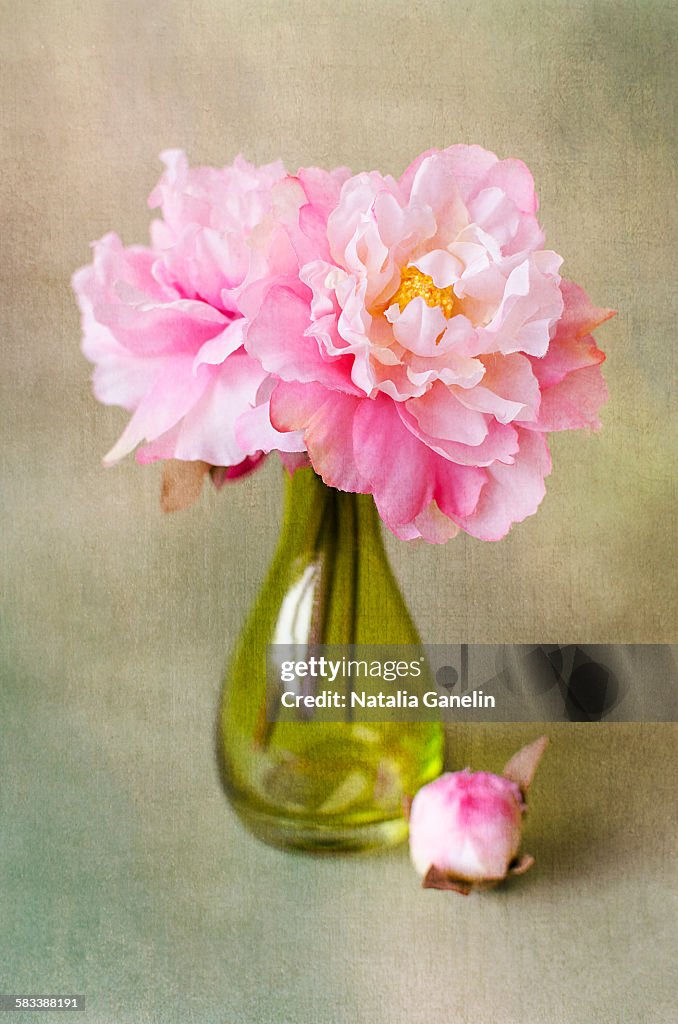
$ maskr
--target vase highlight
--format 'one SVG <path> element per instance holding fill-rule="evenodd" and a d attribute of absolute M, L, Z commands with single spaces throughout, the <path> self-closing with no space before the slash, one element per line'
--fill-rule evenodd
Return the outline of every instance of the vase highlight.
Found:
<path fill-rule="evenodd" d="M 352 719 L 350 709 L 340 712 L 336 721 L 276 721 L 267 686 L 267 650 L 270 644 L 293 645 L 297 658 L 307 657 L 319 645 L 412 645 L 414 651 L 421 642 L 388 563 L 381 536 L 379 516 L 371 497 L 329 489 L 311 469 L 302 469 L 288 479 L 283 528 L 272 566 L 238 641 L 225 680 L 218 734 L 218 752 L 225 790 L 240 819 L 261 839 L 274 845 L 312 850 L 358 850 L 391 846 L 405 839 L 407 832 L 402 803 L 442 770 L 442 729 L 438 723 L 369 722 Z"/>

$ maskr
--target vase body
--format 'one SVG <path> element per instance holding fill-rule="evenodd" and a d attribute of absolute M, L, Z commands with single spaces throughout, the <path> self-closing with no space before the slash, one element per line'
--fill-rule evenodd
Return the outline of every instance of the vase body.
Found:
<path fill-rule="evenodd" d="M 419 637 L 389 566 L 382 541 L 380 521 L 371 496 L 344 493 L 326 487 L 311 469 L 302 469 L 288 479 L 283 526 L 279 544 L 268 575 L 236 645 L 225 679 L 218 733 L 218 751 L 224 787 L 238 815 L 259 838 L 274 845 L 313 850 L 357 850 L 392 846 L 406 837 L 405 800 L 442 771 L 442 729 L 437 722 L 380 723 L 353 721 L 349 712 L 340 712 L 338 721 L 275 721 L 266 684 L 268 644 L 294 645 L 296 658 L 304 658 L 319 645 L 419 645 Z"/>

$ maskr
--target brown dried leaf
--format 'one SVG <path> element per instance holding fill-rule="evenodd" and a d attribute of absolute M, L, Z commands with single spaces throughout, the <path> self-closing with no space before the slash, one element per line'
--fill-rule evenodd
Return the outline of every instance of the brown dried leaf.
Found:
<path fill-rule="evenodd" d="M 162 510 L 166 512 L 173 512 L 187 509 L 196 502 L 200 494 L 205 476 L 210 468 L 208 463 L 200 461 L 194 461 L 168 460 L 165 464 L 163 473 L 160 499 Z"/>
<path fill-rule="evenodd" d="M 527 793 L 539 763 L 549 741 L 547 736 L 543 736 L 532 743 L 524 747 L 513 756 L 506 765 L 503 771 L 503 776 L 519 786 L 524 797 Z"/>
<path fill-rule="evenodd" d="M 473 890 L 473 883 L 461 881 L 440 870 L 434 866 L 431 866 L 428 871 L 422 882 L 422 888 L 433 888 L 443 890 L 455 891 L 463 895 L 467 895 Z"/>
<path fill-rule="evenodd" d="M 523 874 L 527 871 L 534 865 L 535 861 L 534 857 L 528 854 L 523 854 L 509 869 L 508 875 L 519 875 Z"/>

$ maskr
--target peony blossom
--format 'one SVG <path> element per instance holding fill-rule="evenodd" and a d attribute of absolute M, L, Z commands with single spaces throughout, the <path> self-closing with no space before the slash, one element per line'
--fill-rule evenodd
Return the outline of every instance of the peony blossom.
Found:
<path fill-rule="evenodd" d="M 389 176 L 305 168 L 290 177 L 280 163 L 257 168 L 240 157 L 227 169 L 190 168 L 181 151 L 163 153 L 166 170 L 148 202 L 162 214 L 152 225 L 150 246 L 125 247 L 114 233 L 95 243 L 93 263 L 75 273 L 73 283 L 82 313 L 84 354 L 94 363 L 94 391 L 101 401 L 122 406 L 133 415 L 104 462 L 110 465 L 137 448 L 137 461 L 174 460 L 165 473 L 163 495 L 169 509 L 195 500 L 208 469 L 217 483 L 249 473 L 269 451 L 277 450 L 290 470 L 309 461 L 328 486 L 373 495 L 382 519 L 399 538 L 443 542 L 461 529 L 481 539 L 496 540 L 539 507 L 550 466 L 548 431 L 599 426 L 598 410 L 607 395 L 599 367 L 604 358 L 590 332 L 613 313 L 593 307 L 580 287 L 560 277 L 561 258 L 544 247 L 532 177 L 520 160 L 502 160 L 477 146 L 454 146 L 421 155 L 398 181 Z"/>
<path fill-rule="evenodd" d="M 590 332 L 613 314 L 593 307 L 580 287 L 560 277 L 561 257 L 544 247 L 533 180 L 528 168 L 519 160 L 502 160 L 478 146 L 458 145 L 421 155 L 398 180 L 373 171 L 348 178 L 333 203 L 330 189 L 307 190 L 308 203 L 302 210 L 324 252 L 307 259 L 298 248 L 299 270 L 271 277 L 266 288 L 258 287 L 244 339 L 245 351 L 277 381 L 270 397 L 271 423 L 276 430 L 302 437 L 313 467 L 326 483 L 341 490 L 372 494 L 384 523 L 400 538 L 443 542 L 461 529 L 481 539 L 496 540 L 539 507 L 551 467 L 547 431 L 599 426 L 598 409 L 607 396 L 599 365 L 604 359 Z"/>
<path fill-rule="evenodd" d="M 503 880 L 510 874 L 521 874 L 532 866 L 534 860 L 529 854 L 519 858 L 523 816 L 526 809 L 526 794 L 547 742 L 543 737 L 518 753 L 507 765 L 502 776 L 467 770 L 444 774 L 417 792 L 410 808 L 410 853 L 415 868 L 424 879 L 424 887 L 451 889 L 466 894 L 474 888 L 487 888 Z"/>
<path fill-rule="evenodd" d="M 103 461 L 111 465 L 136 448 L 139 463 L 168 458 L 196 464 L 198 475 L 210 467 L 222 467 L 221 479 L 249 473 L 272 447 L 288 454 L 305 450 L 301 434 L 275 432 L 268 415 L 269 373 L 242 346 L 247 323 L 241 308 L 241 295 L 247 289 L 251 300 L 258 281 L 291 272 L 300 260 L 284 226 L 286 218 L 298 225 L 298 209 L 307 199 L 280 163 L 257 168 L 240 157 L 227 169 L 189 168 L 183 152 L 170 150 L 161 155 L 167 169 L 149 199 L 150 208 L 159 208 L 162 216 L 151 223 L 151 246 L 124 246 L 116 234 L 108 234 L 94 244 L 93 263 L 74 273 L 73 284 L 82 313 L 84 354 L 96 365 L 93 379 L 95 395 L 104 403 L 119 405 L 132 413 L 124 432 Z M 247 439 L 238 433 L 242 423 Z"/>

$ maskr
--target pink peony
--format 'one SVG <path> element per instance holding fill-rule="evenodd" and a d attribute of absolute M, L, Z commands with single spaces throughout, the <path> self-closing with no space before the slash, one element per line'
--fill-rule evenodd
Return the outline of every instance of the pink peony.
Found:
<path fill-rule="evenodd" d="M 478 146 L 457 146 L 424 154 L 397 181 L 374 171 L 346 179 L 335 204 L 328 188 L 307 191 L 306 222 L 314 221 L 315 238 L 328 252 L 305 259 L 299 248 L 300 272 L 271 278 L 266 288 L 258 288 L 245 338 L 245 350 L 278 380 L 271 397 L 271 422 L 278 431 L 301 432 L 313 467 L 326 483 L 341 490 L 373 494 L 382 519 L 398 537 L 443 542 L 461 529 L 481 539 L 496 540 L 539 507 L 551 467 L 546 431 L 599 426 L 597 411 L 607 395 L 599 366 L 604 357 L 589 333 L 613 313 L 593 308 L 581 288 L 560 278 L 561 257 L 544 249 L 532 176 L 522 161 L 499 159 Z"/>
<path fill-rule="evenodd" d="M 183 152 L 168 151 L 161 155 L 167 169 L 149 199 L 150 208 L 160 208 L 163 216 L 151 224 L 151 247 L 125 247 L 114 233 L 94 244 L 94 262 L 74 273 L 73 284 L 82 313 L 84 354 L 95 364 L 94 392 L 103 403 L 119 405 L 133 413 L 120 439 L 103 460 L 113 464 L 144 441 L 137 453 L 138 462 L 173 459 L 227 468 L 221 478 L 234 477 L 250 471 L 272 447 L 287 452 L 304 451 L 301 434 L 275 432 L 268 417 L 269 374 L 243 347 L 246 322 L 239 302 L 247 289 L 251 300 L 258 281 L 289 273 L 298 268 L 300 244 L 295 249 L 284 225 L 287 218 L 296 227 L 299 207 L 308 202 L 297 181 L 288 177 L 280 163 L 258 168 L 239 157 L 230 168 L 189 168 Z M 238 433 L 242 423 L 247 439 Z"/>
<path fill-rule="evenodd" d="M 452 889 L 466 894 L 473 888 L 489 887 L 512 874 L 524 873 L 534 863 L 529 854 L 518 859 L 526 794 L 547 742 L 544 736 L 518 753 L 507 765 L 501 777 L 490 773 L 464 771 L 444 774 L 417 792 L 410 809 L 410 853 L 415 868 L 424 878 L 424 887 Z"/>

